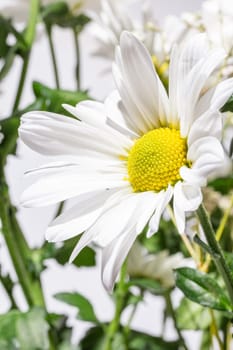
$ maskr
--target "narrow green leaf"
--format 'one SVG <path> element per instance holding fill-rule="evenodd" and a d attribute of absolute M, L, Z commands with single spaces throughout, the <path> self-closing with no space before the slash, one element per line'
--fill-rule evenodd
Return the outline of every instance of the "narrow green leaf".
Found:
<path fill-rule="evenodd" d="M 95 323 L 98 323 L 98 320 L 95 314 L 93 307 L 88 299 L 86 298 L 82 295 L 78 293 L 59 293 L 55 295 L 55 298 L 68 304 L 74 306 L 79 309 L 78 318 L 84 321 Z"/>
<path fill-rule="evenodd" d="M 176 284 L 178 288 L 182 291 L 187 298 L 201 305 L 214 309 L 225 311 L 231 311 L 231 304 L 227 296 L 223 290 L 218 284 L 215 279 L 206 274 L 200 272 L 194 269 L 186 267 L 188 268 L 182 268 L 176 269 Z"/>

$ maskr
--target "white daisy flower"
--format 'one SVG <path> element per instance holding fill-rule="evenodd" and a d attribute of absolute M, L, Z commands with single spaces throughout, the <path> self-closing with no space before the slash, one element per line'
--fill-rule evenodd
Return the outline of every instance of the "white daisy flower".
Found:
<path fill-rule="evenodd" d="M 31 172 L 41 178 L 26 190 L 22 199 L 24 205 L 30 207 L 47 206 L 76 196 L 77 204 L 55 220 L 47 230 L 46 239 L 55 242 L 70 238 L 85 231 L 73 252 L 71 260 L 88 244 L 94 242 L 103 247 L 102 272 L 103 283 L 107 289 L 111 290 L 120 268 L 136 238 L 148 223 L 148 238 L 158 230 L 161 215 L 172 199 L 177 227 L 180 233 L 184 233 L 186 212 L 196 211 L 202 201 L 201 186 L 205 186 L 209 174 L 220 165 L 223 159 L 223 149 L 219 140 L 222 130 L 221 116 L 219 110 L 233 92 L 233 79 L 226 80 L 205 94 L 200 94 L 208 78 L 225 57 L 224 53 L 220 48 L 209 51 L 204 37 L 200 35 L 194 38 L 180 50 L 175 46 L 172 52 L 169 73 L 169 92 L 168 95 L 155 70 L 149 53 L 140 41 L 131 33 L 123 32 L 116 54 L 116 62 L 113 69 L 118 91 L 109 96 L 104 103 L 89 101 L 81 102 L 75 107 L 65 106 L 77 119 L 46 112 L 29 112 L 23 116 L 19 132 L 21 139 L 30 147 L 41 154 L 65 157 L 65 161 L 56 162 Z"/>
<path fill-rule="evenodd" d="M 146 45 L 149 50 L 153 46 L 154 38 L 156 30 L 155 21 L 153 18 L 151 9 L 148 2 L 143 2 L 139 4 L 138 3 L 109 0 L 101 0 L 101 10 L 99 15 L 93 15 L 94 22 L 90 28 L 90 32 L 96 41 L 96 48 L 93 53 L 98 56 L 108 59 L 112 63 L 115 53 L 115 47 L 119 44 L 121 33 L 126 30 L 131 32 Z M 131 5 L 134 11 L 132 16 Z"/>
<path fill-rule="evenodd" d="M 145 277 L 159 281 L 166 288 L 170 288 L 174 286 L 175 280 L 173 270 L 179 267 L 184 266 L 185 259 L 181 253 L 170 255 L 168 251 L 164 250 L 155 254 L 149 254 L 146 248 L 141 245 L 137 240 L 133 246 L 129 253 L 127 260 L 127 270 L 128 274 L 132 277 Z"/>

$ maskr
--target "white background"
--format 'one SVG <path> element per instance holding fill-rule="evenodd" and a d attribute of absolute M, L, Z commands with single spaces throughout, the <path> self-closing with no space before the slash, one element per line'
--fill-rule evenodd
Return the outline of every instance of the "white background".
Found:
<path fill-rule="evenodd" d="M 72 339 L 77 342 L 82 336 L 89 325 L 79 321 L 75 320 L 76 312 L 73 308 L 55 300 L 52 295 L 60 291 L 78 291 L 90 299 L 94 306 L 97 316 L 104 321 L 111 319 L 113 312 L 113 304 L 101 284 L 99 263 L 96 268 L 82 268 L 78 269 L 68 265 L 62 268 L 54 262 L 49 262 L 48 267 L 42 275 L 42 282 L 49 311 L 65 313 L 70 314 L 70 323 L 76 327 Z M 92 96 L 101 100 L 112 90 L 113 84 L 110 73 L 103 77 L 100 73 L 105 66 L 101 60 L 91 56 L 91 52 L 93 48 L 93 41 L 88 29 L 82 34 L 81 41 L 82 63 L 82 87 L 89 90 Z M 20 195 L 24 188 L 28 185 L 28 181 L 23 175 L 26 170 L 37 166 L 49 160 L 41 157 L 20 143 L 17 152 L 17 157 L 8 157 L 7 175 L 14 204 L 19 205 Z M 33 100 L 33 95 L 31 89 L 31 81 L 36 80 L 54 87 L 53 71 L 52 71 L 47 39 L 43 35 L 35 45 L 33 50 L 26 84 L 21 104 L 22 108 Z M 56 49 L 62 88 L 75 89 L 74 73 L 75 58 L 72 34 L 68 31 L 57 28 L 55 32 Z M 39 247 L 44 240 L 44 232 L 54 213 L 54 208 L 49 207 L 41 209 L 29 209 L 19 208 L 19 219 L 31 247 Z M 163 304 L 161 299 L 147 295 L 145 302 L 139 307 L 132 324 L 135 329 L 149 332 L 154 335 L 160 335 Z M 154 10 L 156 18 L 160 20 L 167 14 L 179 14 L 184 11 L 197 10 L 201 4 L 202 0 L 154 0 Z M 18 60 L 7 78 L 1 86 L 0 105 L 0 117 L 6 116 L 10 111 L 16 90 L 21 64 L 20 60 Z M 14 274 L 3 242 L 0 249 L 0 261 L 4 271 L 10 271 L 13 277 Z M 1 299 L 0 306 L 0 313 L 6 312 L 8 306 L 8 302 L 4 292 L 0 290 Z M 197 337 L 186 332 L 190 349 L 196 350 Z M 19 290 L 15 289 L 21 306 L 25 311 L 25 304 Z M 168 327 L 168 338 L 174 338 L 175 334 L 172 327 Z M 123 315 L 123 319 L 127 319 L 127 315 Z"/>

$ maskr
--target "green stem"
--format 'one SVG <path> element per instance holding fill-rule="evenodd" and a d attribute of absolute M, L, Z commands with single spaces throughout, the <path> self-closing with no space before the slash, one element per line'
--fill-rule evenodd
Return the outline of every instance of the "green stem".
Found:
<path fill-rule="evenodd" d="M 60 87 L 60 84 L 58 70 L 56 57 L 54 45 L 52 35 L 52 27 L 47 25 L 46 24 L 46 29 L 48 37 L 49 44 L 51 56 L 53 67 L 54 75 L 56 86 L 59 90 Z"/>
<path fill-rule="evenodd" d="M 33 300 L 34 299 L 31 292 L 32 288 L 31 287 L 31 282 L 29 277 L 28 272 L 20 255 L 18 249 L 17 242 L 15 239 L 11 226 L 9 218 L 9 206 L 7 202 L 7 198 L 5 198 L 5 193 L 7 190 L 6 185 L 0 185 L 5 187 L 4 192 L 1 188 L 0 201 L 0 212 L 2 223 L 2 229 L 7 246 L 16 272 L 21 286 L 24 292 L 24 294 L 29 306 L 33 306 L 34 303 Z"/>
<path fill-rule="evenodd" d="M 168 310 L 169 315 L 170 315 L 173 321 L 175 329 L 176 329 L 178 337 L 179 337 L 180 341 L 183 346 L 183 349 L 188 350 L 187 346 L 186 345 L 185 341 L 179 328 L 177 322 L 175 311 L 173 306 L 170 292 L 167 292 L 165 295 L 166 306 Z"/>
<path fill-rule="evenodd" d="M 119 284 L 118 282 L 116 293 L 116 301 L 115 314 L 113 319 L 109 325 L 107 329 L 106 340 L 105 345 L 103 349 L 106 350 L 111 350 L 113 346 L 111 346 L 114 336 L 120 327 L 120 321 L 122 310 L 124 309 L 126 292 L 125 281 L 126 274 L 127 270 L 127 265 L 125 261 L 121 269 Z"/>
<path fill-rule="evenodd" d="M 37 19 L 39 10 L 40 0 L 31 0 L 30 3 L 29 17 L 28 20 L 27 27 L 25 31 L 24 37 L 26 42 L 29 49 L 30 50 L 34 41 L 36 34 Z"/>
<path fill-rule="evenodd" d="M 0 191 L 0 214 L 2 222 L 2 230 L 14 268 L 18 277 L 18 280 L 23 290 L 27 302 L 30 307 L 35 306 L 45 306 L 45 304 L 41 287 L 40 281 L 36 280 L 31 277 L 30 272 L 28 268 L 28 259 L 30 254 L 30 250 L 23 235 L 17 221 L 17 228 L 18 232 L 16 232 L 16 218 L 14 218 L 14 222 L 12 224 L 12 207 L 10 201 L 8 190 L 3 171 L 2 172 L 0 178 L 1 178 Z M 27 252 L 25 255 L 25 251 Z"/>
<path fill-rule="evenodd" d="M 16 112 L 18 109 L 22 95 L 25 81 L 27 73 L 28 67 L 29 62 L 30 54 L 28 51 L 24 56 L 23 64 L 22 68 L 19 82 L 17 90 L 17 92 L 14 103 L 12 111 L 12 114 Z"/>
<path fill-rule="evenodd" d="M 74 37 L 74 41 L 76 57 L 76 65 L 75 72 L 77 88 L 78 92 L 81 88 L 80 77 L 80 54 L 79 43 L 78 34 L 75 28 L 73 30 Z"/>
<path fill-rule="evenodd" d="M 29 18 L 26 30 L 24 36 L 27 47 L 26 51 L 24 53 L 23 64 L 22 68 L 19 82 L 16 96 L 12 111 L 12 114 L 18 109 L 23 91 L 25 81 L 27 73 L 30 55 L 31 48 L 33 44 L 35 38 L 36 32 L 37 18 L 39 10 L 39 0 L 31 0 L 30 5 Z"/>
<path fill-rule="evenodd" d="M 199 218 L 201 224 L 207 241 L 211 249 L 214 253 L 212 256 L 216 266 L 224 281 L 231 301 L 233 306 L 233 281 L 230 270 L 229 269 L 227 264 L 226 263 L 223 252 L 221 247 L 216 239 L 215 233 L 212 226 L 207 213 L 203 205 L 202 205 L 197 209 L 197 214 Z"/>

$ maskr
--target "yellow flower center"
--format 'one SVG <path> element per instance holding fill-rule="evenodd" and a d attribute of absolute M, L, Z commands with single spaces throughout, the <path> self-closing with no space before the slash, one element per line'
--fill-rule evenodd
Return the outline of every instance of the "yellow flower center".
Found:
<path fill-rule="evenodd" d="M 128 169 L 129 180 L 135 192 L 148 191 L 159 191 L 166 188 L 169 184 L 174 185 L 177 181 L 181 179 L 179 172 L 180 168 L 185 165 L 189 165 L 186 157 L 187 153 L 187 147 L 186 140 L 180 136 L 179 130 L 178 130 L 165 127 L 152 130 L 137 140 L 129 152 L 128 161 L 127 165 Z"/>

